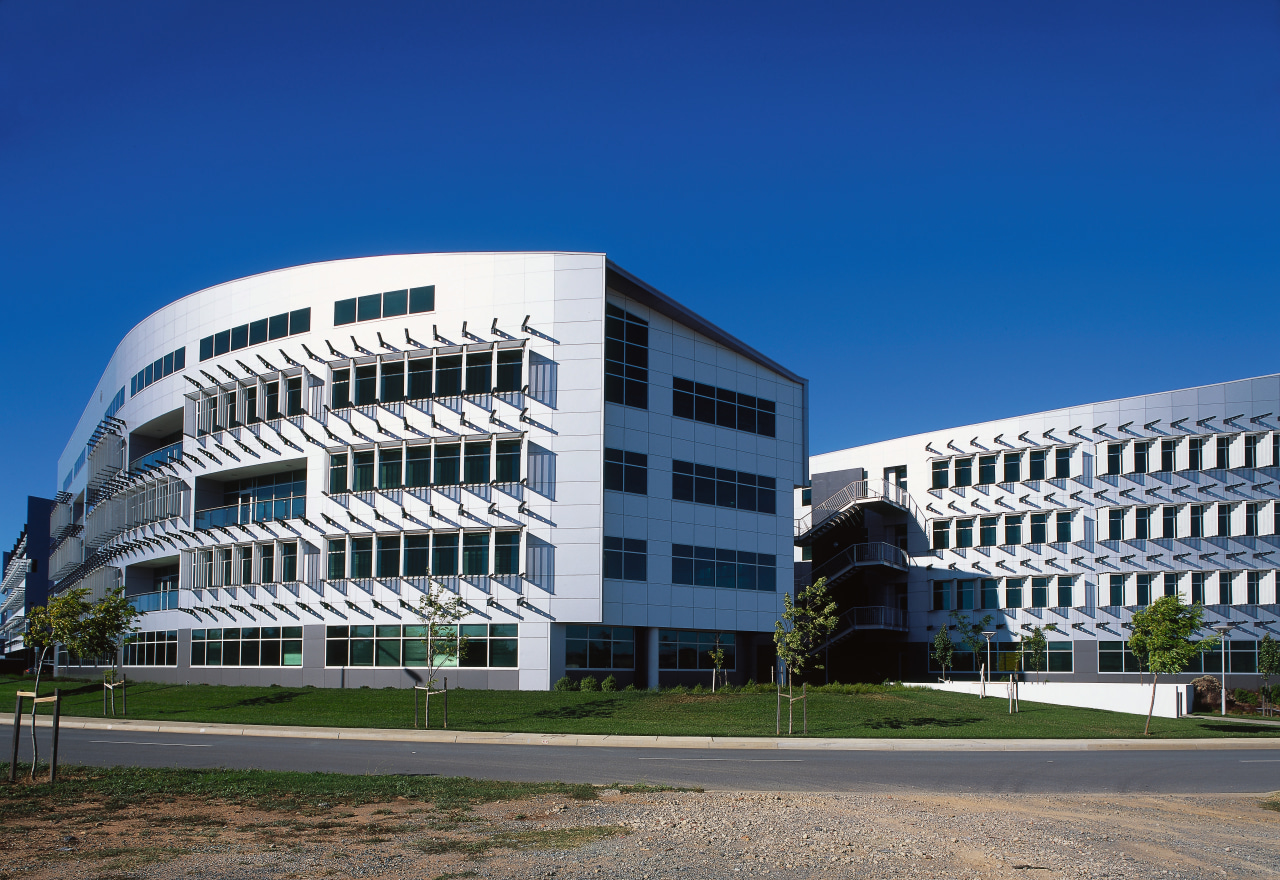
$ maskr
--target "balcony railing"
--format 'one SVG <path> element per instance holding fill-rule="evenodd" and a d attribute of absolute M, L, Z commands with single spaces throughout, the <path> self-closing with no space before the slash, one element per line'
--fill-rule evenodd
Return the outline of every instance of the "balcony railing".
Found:
<path fill-rule="evenodd" d="M 814 505 L 810 511 L 795 520 L 795 534 L 798 539 L 854 505 L 884 502 L 907 513 L 919 522 L 924 522 L 922 513 L 908 492 L 892 481 L 871 479 L 852 482 L 826 500 Z"/>
<path fill-rule="evenodd" d="M 852 545 L 813 569 L 811 575 L 813 582 L 825 576 L 831 583 L 856 567 L 875 565 L 882 565 L 905 571 L 909 570 L 910 562 L 908 555 L 897 546 L 881 542 Z"/>
<path fill-rule="evenodd" d="M 138 594 L 127 597 L 131 605 L 137 610 L 142 613 L 166 610 L 179 609 L 179 593 L 176 589 Z"/>
<path fill-rule="evenodd" d="M 277 520 L 301 518 L 306 516 L 304 496 L 280 499 L 271 499 L 197 511 L 194 515 L 194 526 L 199 529 L 205 529 Z"/>
<path fill-rule="evenodd" d="M 146 454 L 132 460 L 129 464 L 129 470 L 133 473 L 140 473 L 150 468 L 176 460 L 182 457 L 182 441 L 173 444 Z"/>

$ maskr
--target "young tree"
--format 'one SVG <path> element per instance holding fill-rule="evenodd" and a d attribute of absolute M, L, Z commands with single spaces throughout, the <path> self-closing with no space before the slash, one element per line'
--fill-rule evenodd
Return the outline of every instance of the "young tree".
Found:
<path fill-rule="evenodd" d="M 943 675 L 943 681 L 946 682 L 947 670 L 953 664 L 955 646 L 951 639 L 948 625 L 942 624 L 932 643 L 931 655 L 934 661 L 941 667 Z"/>
<path fill-rule="evenodd" d="M 466 637 L 460 634 L 458 626 L 469 610 L 461 598 L 440 587 L 429 587 L 418 602 L 416 613 L 422 625 L 422 641 L 425 647 L 426 691 L 426 726 L 429 726 L 429 696 L 436 691 L 438 672 L 446 666 L 455 666 L 466 645 Z"/>
<path fill-rule="evenodd" d="M 725 656 L 721 643 L 721 635 L 717 633 L 714 639 L 713 648 L 706 652 L 713 665 L 711 688 L 713 695 L 716 691 L 716 683 L 721 670 L 723 669 Z"/>
<path fill-rule="evenodd" d="M 1264 708 L 1270 706 L 1270 676 L 1280 674 L 1280 641 L 1273 640 L 1269 634 L 1265 634 L 1259 645 L 1258 662 L 1258 670 L 1262 677 L 1263 684 L 1262 693 L 1262 704 Z"/>
<path fill-rule="evenodd" d="M 987 644 L 986 639 L 981 634 L 993 620 L 992 615 L 987 614 L 980 621 L 975 623 L 962 612 L 958 611 L 951 611 L 951 618 L 959 633 L 961 641 L 968 651 L 974 655 L 975 663 L 979 666 L 981 690 L 980 697 L 985 697 L 986 666 L 984 650 Z"/>
<path fill-rule="evenodd" d="M 118 646 L 122 637 L 135 629 L 134 622 L 141 615 L 125 597 L 123 587 L 112 590 L 94 604 L 87 601 L 88 588 L 73 588 L 51 598 L 47 605 L 33 608 L 29 614 L 25 641 L 37 649 L 36 676 L 33 691 L 38 697 L 41 676 L 47 652 L 61 644 L 72 655 L 84 658 L 94 658 L 110 654 L 114 668 Z M 31 774 L 33 780 L 38 754 L 35 725 L 37 704 L 32 705 L 31 733 L 33 758 Z"/>
<path fill-rule="evenodd" d="M 1144 734 L 1149 736 L 1149 726 L 1154 707 L 1158 674 L 1176 674 L 1184 671 L 1194 656 L 1218 643 L 1218 636 L 1193 641 L 1191 637 L 1201 627 L 1203 610 L 1199 604 L 1185 606 L 1178 595 L 1161 597 L 1146 607 L 1134 613 L 1131 621 L 1130 650 L 1137 656 L 1145 658 L 1144 665 L 1153 673 L 1152 694 Z"/>
<path fill-rule="evenodd" d="M 825 641 L 837 623 L 837 604 L 829 595 L 825 578 L 821 578 L 813 584 L 798 591 L 794 603 L 790 595 L 784 594 L 784 612 L 781 619 L 776 622 L 774 639 L 778 656 L 786 669 L 789 700 L 794 701 L 793 676 L 802 676 L 808 666 L 818 670 L 825 667 L 815 659 L 815 652 Z M 792 711 L 789 702 L 789 733 L 791 729 Z"/>
<path fill-rule="evenodd" d="M 1021 641 L 1022 653 L 1025 662 L 1037 674 L 1037 681 L 1040 681 L 1040 672 L 1045 668 L 1047 656 L 1047 640 L 1044 634 L 1044 630 L 1039 626 L 1034 626 L 1031 636 L 1024 636 Z"/>

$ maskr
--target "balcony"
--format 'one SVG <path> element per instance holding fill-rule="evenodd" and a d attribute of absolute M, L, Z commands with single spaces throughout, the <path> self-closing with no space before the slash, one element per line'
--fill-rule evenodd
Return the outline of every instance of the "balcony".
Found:
<path fill-rule="evenodd" d="M 261 522 L 302 518 L 306 515 L 305 497 L 291 497 L 293 498 L 271 499 L 197 511 L 194 515 L 194 526 L 198 529 L 207 529 Z"/>
<path fill-rule="evenodd" d="M 146 454 L 132 460 L 129 464 L 129 472 L 139 474 L 150 469 L 182 458 L 182 440 L 173 444 Z"/>
<path fill-rule="evenodd" d="M 882 566 L 905 572 L 910 569 L 910 560 L 906 553 L 897 546 L 881 542 L 873 542 L 850 546 L 814 568 L 811 573 L 812 580 L 816 582 L 820 578 L 826 577 L 829 586 L 852 574 L 858 568 L 870 566 Z"/>
<path fill-rule="evenodd" d="M 844 641 L 859 631 L 875 631 L 908 632 L 907 613 L 902 609 L 889 606 L 862 606 L 851 608 L 840 616 L 831 636 L 825 644 L 817 650 L 822 650 Z"/>
<path fill-rule="evenodd" d="M 795 520 L 795 543 L 802 546 L 811 543 L 816 536 L 851 518 L 861 517 L 862 508 L 878 509 L 882 512 L 902 512 L 920 522 L 924 521 L 921 512 L 908 492 L 890 480 L 855 480 L 829 498 L 813 506 L 812 510 Z"/>
<path fill-rule="evenodd" d="M 179 593 L 176 589 L 138 594 L 127 597 L 130 604 L 138 611 L 144 613 L 165 610 L 175 610 L 179 608 Z"/>

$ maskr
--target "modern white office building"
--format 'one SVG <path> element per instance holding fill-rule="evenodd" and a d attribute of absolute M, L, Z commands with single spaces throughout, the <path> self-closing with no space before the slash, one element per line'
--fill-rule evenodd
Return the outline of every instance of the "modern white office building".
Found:
<path fill-rule="evenodd" d="M 1132 613 L 1161 595 L 1176 594 L 1205 606 L 1206 628 L 1234 623 L 1225 639 L 1228 686 L 1256 686 L 1256 647 L 1264 635 L 1280 636 L 1277 578 L 1280 557 L 1280 374 L 1091 404 L 921 434 L 815 456 L 811 461 L 812 487 L 797 526 L 801 580 L 827 576 L 843 602 L 844 616 L 833 647 L 834 675 L 868 678 L 936 678 L 928 649 L 939 629 L 974 625 L 991 633 L 991 669 L 1008 669 L 1016 663 L 1017 641 L 1040 626 L 1048 638 L 1047 675 L 1051 680 L 1136 681 L 1141 670 L 1125 646 Z M 1185 678 L 1222 672 L 1224 651 L 1212 650 Z M 960 668 L 974 669 L 974 655 L 964 654 Z"/>
<path fill-rule="evenodd" d="M 806 479 L 806 381 L 595 253 L 477 253 L 384 256 L 304 265 L 232 281 L 183 297 L 142 321 L 120 342 L 59 460 L 48 570 L 56 592 L 78 584 L 98 594 L 120 584 L 146 616 L 122 656 L 131 678 L 218 683 L 406 686 L 420 679 L 424 649 L 415 608 L 423 591 L 434 587 L 458 594 L 470 609 L 462 627 L 468 641 L 450 683 L 472 687 L 545 689 L 563 675 L 608 675 L 643 686 L 703 680 L 715 638 L 726 646 L 733 680 L 770 675 L 771 634 L 793 576 L 792 494 Z"/>

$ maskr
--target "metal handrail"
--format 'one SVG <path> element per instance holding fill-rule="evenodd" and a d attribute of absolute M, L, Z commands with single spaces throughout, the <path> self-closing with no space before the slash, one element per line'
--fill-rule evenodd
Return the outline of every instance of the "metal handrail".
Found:
<path fill-rule="evenodd" d="M 266 499 L 221 507 L 195 511 L 194 516 L 194 527 L 198 529 L 221 527 L 282 519 L 293 519 L 305 517 L 306 500 L 304 496 L 294 496 L 290 498 Z"/>
<path fill-rule="evenodd" d="M 882 499 L 904 510 L 920 523 L 924 522 L 923 514 L 909 493 L 897 484 L 887 479 L 875 480 L 855 480 L 827 499 L 813 506 L 810 511 L 796 520 L 795 531 L 796 536 L 802 535 L 856 504 L 870 500 Z"/>
<path fill-rule="evenodd" d="M 873 542 L 851 546 L 812 570 L 811 576 L 814 581 L 833 572 L 841 572 L 847 568 L 862 564 L 882 563 L 908 569 L 910 565 L 909 557 L 902 549 L 894 545 L 882 542 Z"/>
<path fill-rule="evenodd" d="M 153 466 L 164 464 L 182 457 L 182 441 L 177 442 L 138 457 L 129 462 L 129 472 L 138 473 Z"/>

